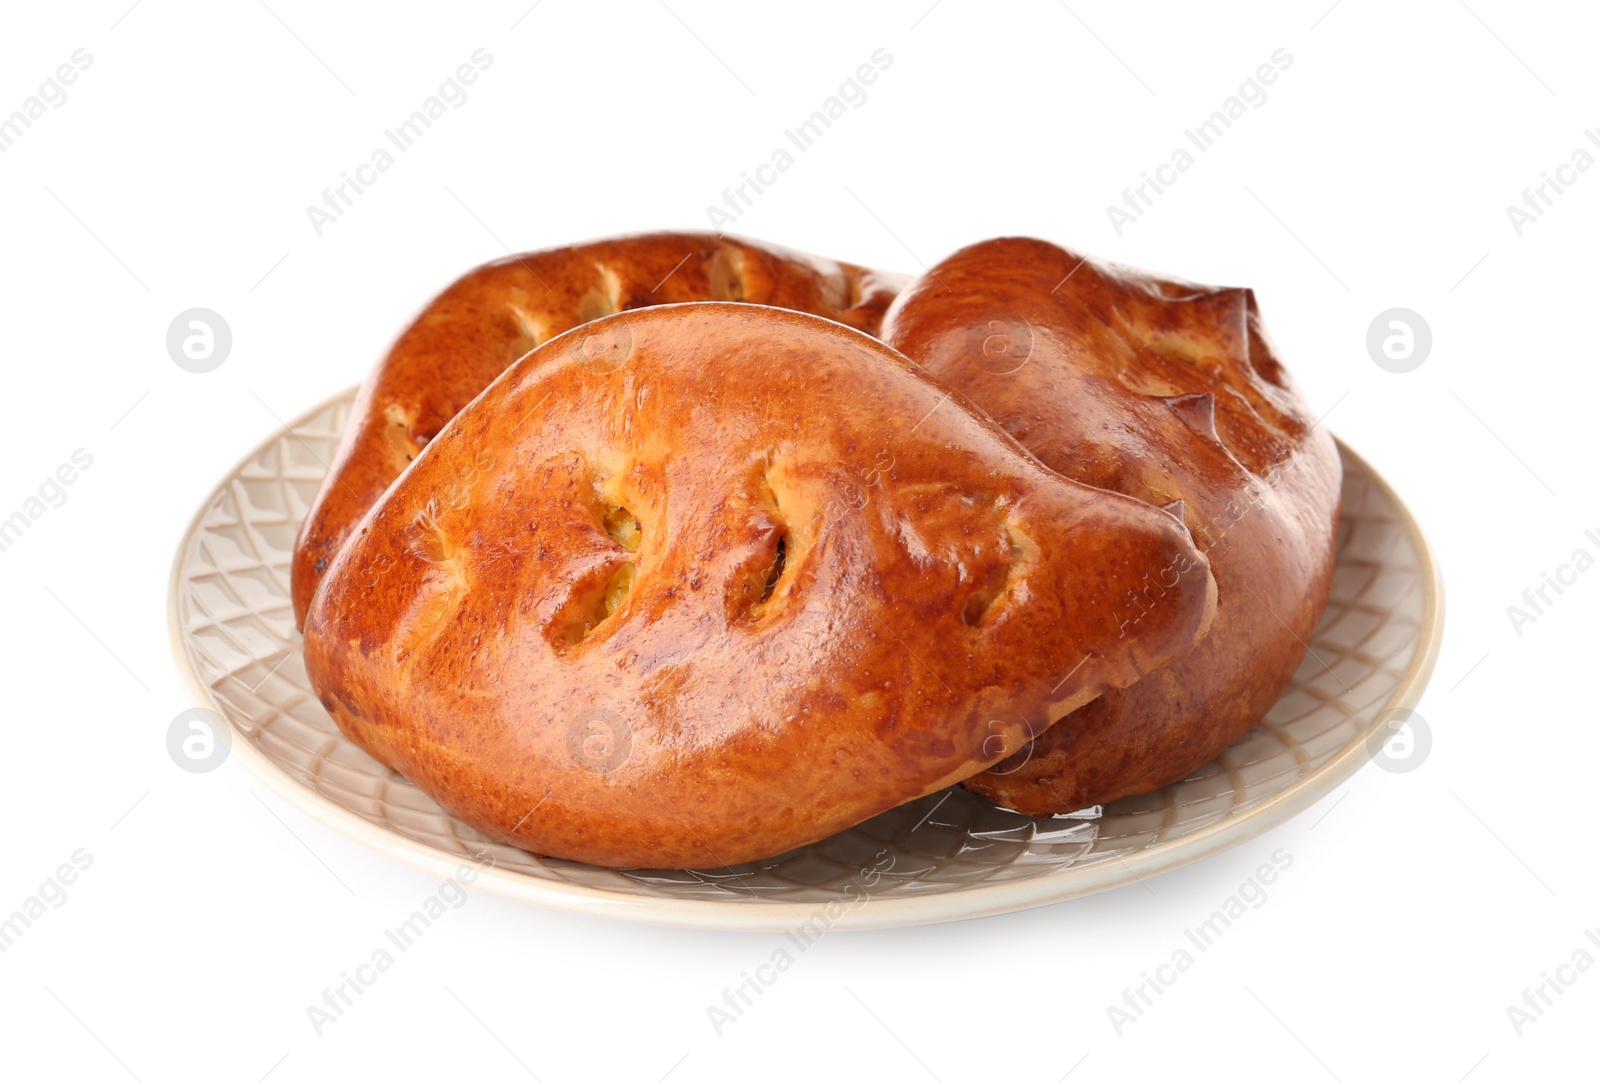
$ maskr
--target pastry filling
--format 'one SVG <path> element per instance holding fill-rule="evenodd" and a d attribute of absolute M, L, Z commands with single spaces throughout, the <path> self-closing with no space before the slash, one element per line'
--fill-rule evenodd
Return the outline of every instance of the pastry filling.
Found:
<path fill-rule="evenodd" d="M 758 602 L 765 602 L 770 598 L 785 569 L 787 554 L 787 539 L 785 535 L 780 535 L 777 542 L 776 554 L 774 562 L 765 580 Z"/>
<path fill-rule="evenodd" d="M 602 592 L 589 621 L 590 630 L 618 610 L 628 595 L 637 573 L 637 564 L 633 562 L 626 562 L 613 575 Z"/>

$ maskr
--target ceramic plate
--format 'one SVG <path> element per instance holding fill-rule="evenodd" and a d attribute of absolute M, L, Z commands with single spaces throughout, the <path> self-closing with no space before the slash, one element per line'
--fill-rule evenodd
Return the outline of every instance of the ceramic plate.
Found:
<path fill-rule="evenodd" d="M 541 857 L 499 844 L 444 813 L 424 793 L 343 738 L 308 686 L 289 596 L 290 555 L 295 533 L 330 463 L 355 393 L 352 388 L 295 421 L 248 456 L 209 494 L 179 545 L 170 582 L 169 618 L 175 656 L 196 705 L 218 710 L 232 727 L 232 753 L 280 796 L 318 821 L 383 852 L 446 877 L 475 862 L 481 886 L 544 905 L 661 924 L 744 929 L 861 928 L 925 923 L 999 913 L 1081 896 L 1145 879 L 1251 838 L 1315 803 L 1369 760 L 1368 737 L 1380 742 L 1396 710 L 1414 706 L 1433 668 L 1443 623 L 1439 575 L 1417 524 L 1387 484 L 1361 459 L 1343 447 L 1344 501 L 1332 598 L 1297 677 L 1263 722 L 1211 764 L 1162 790 L 1071 817 L 1035 819 L 1002 810 L 957 787 L 919 799 L 825 840 L 767 861 L 716 870 L 613 870 Z"/>

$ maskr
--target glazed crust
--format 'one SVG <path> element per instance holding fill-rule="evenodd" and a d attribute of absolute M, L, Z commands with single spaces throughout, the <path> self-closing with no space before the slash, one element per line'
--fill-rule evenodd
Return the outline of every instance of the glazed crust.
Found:
<path fill-rule="evenodd" d="M 348 736 L 488 836 L 543 854 L 612 866 L 711 867 L 772 856 L 963 779 L 1013 753 L 1054 719 L 1181 656 L 1202 635 L 1216 604 L 1208 565 L 1179 520 L 1132 498 L 1093 489 L 1046 470 L 1003 431 L 876 339 L 826 319 L 747 304 L 702 303 L 650 308 L 605 318 L 533 350 L 445 426 L 367 515 L 329 567 L 306 620 L 305 665 L 324 705 Z"/>
<path fill-rule="evenodd" d="M 530 253 L 490 263 L 466 274 L 426 307 L 367 378 L 354 405 L 339 448 L 297 537 L 291 567 L 291 592 L 297 626 L 302 626 L 313 591 L 354 525 L 442 427 L 515 360 L 542 342 L 600 316 L 652 305 L 703 300 L 741 301 L 809 312 L 876 334 L 883 312 L 906 278 L 754 242 L 703 233 L 654 233 L 613 238 Z"/>
<path fill-rule="evenodd" d="M 977 403 L 1049 467 L 1081 482 L 1127 494 L 1180 516 L 1210 559 L 1219 594 L 1217 617 L 1196 649 L 1130 687 L 1109 693 L 1061 721 L 1016 757 L 968 781 L 967 786 L 1005 806 L 1034 815 L 1064 813 L 1161 787 L 1208 763 L 1263 717 L 1287 685 L 1307 649 L 1330 590 L 1341 478 L 1336 448 L 1293 387 L 1267 338 L 1252 293 L 1161 279 L 1089 260 L 1043 241 L 1013 238 L 984 242 L 958 252 L 906 288 L 884 319 L 884 339 Z"/>

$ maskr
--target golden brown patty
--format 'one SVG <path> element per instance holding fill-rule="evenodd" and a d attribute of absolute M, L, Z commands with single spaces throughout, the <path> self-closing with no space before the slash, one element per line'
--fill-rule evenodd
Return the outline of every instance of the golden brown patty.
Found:
<path fill-rule="evenodd" d="M 877 340 L 834 322 L 780 309 L 704 302 L 639 310 L 603 319 L 532 351 L 449 423 L 373 508 L 329 567 L 306 620 L 305 659 L 312 682 L 342 731 L 459 817 L 495 838 L 541 853 L 614 866 L 705 866 L 769 857 L 956 782 L 1014 752 L 1056 717 L 1175 659 L 1203 633 L 1216 603 L 1208 566 L 1178 519 L 1132 498 L 1093 489 L 1048 472 L 1004 433 Z"/>
<path fill-rule="evenodd" d="M 1267 337 L 1252 293 L 1162 279 L 1105 265 L 1042 241 L 1013 237 L 976 244 L 949 257 L 905 289 L 884 319 L 883 338 L 988 413 L 1048 466 L 1075 480 L 1132 496 L 1180 517 L 1210 560 L 1218 591 L 1218 612 L 1208 634 L 1192 651 L 1136 684 L 1093 701 L 1056 725 L 1018 756 L 966 785 L 1008 807 L 1036 815 L 1067 812 L 1162 787 L 1212 760 L 1261 718 L 1281 693 L 1304 655 L 1328 597 L 1342 477 L 1335 446 L 1293 387 Z"/>

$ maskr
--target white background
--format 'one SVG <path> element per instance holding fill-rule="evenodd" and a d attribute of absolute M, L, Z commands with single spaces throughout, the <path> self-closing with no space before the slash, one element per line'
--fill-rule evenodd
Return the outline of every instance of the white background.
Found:
<path fill-rule="evenodd" d="M 79 47 L 94 58 L 68 93 L 0 156 L 5 397 L 0 513 L 10 514 L 79 447 L 94 463 L 0 560 L 7 700 L 0 912 L 10 913 L 79 848 L 94 864 L 0 959 L 0 1071 L 9 1076 L 217 1080 L 457 1077 L 560 1080 L 915 1078 L 1091 1081 L 1176 1075 L 1475 1081 L 1592 1076 L 1600 966 L 1518 1035 L 1506 1012 L 1600 927 L 1593 821 L 1598 571 L 1588 572 L 1520 635 L 1506 612 L 1600 528 L 1594 480 L 1598 170 L 1586 173 L 1518 237 L 1505 210 L 1600 128 L 1594 10 L 1505 0 L 1122 5 L 1102 0 L 772 5 L 671 2 L 352 6 L 114 0 L 8 9 L 0 39 L 0 115 L 16 107 Z M 734 231 L 856 262 L 913 271 L 978 238 L 1023 232 L 1199 281 L 1253 285 L 1283 353 L 1318 414 L 1392 480 L 1432 536 L 1448 582 L 1448 626 L 1437 675 L 1421 707 L 1435 742 L 1422 768 L 1399 776 L 1369 768 L 1314 809 L 1259 840 L 1148 884 L 1008 917 L 825 938 L 720 1037 L 705 1010 L 782 943 L 775 935 L 678 932 L 549 912 L 477 891 L 319 1038 L 305 1012 L 438 884 L 308 821 L 233 763 L 198 777 L 173 766 L 163 736 L 185 702 L 166 643 L 164 580 L 183 524 L 220 474 L 286 419 L 360 378 L 418 307 L 463 269 L 505 253 L 624 231 L 691 227 L 879 47 L 894 59 L 869 93 L 739 219 Z M 319 238 L 304 213 L 478 47 L 494 62 L 455 108 Z M 1280 846 L 1295 859 L 1268 897 L 1120 1036 L 1105 1013 Z M 1105 211 L 1279 47 L 1294 61 L 1253 109 L 1119 237 Z M 179 370 L 163 345 L 168 322 L 197 305 L 222 313 L 235 337 L 227 363 L 206 376 Z M 1433 327 L 1433 353 L 1409 375 L 1380 370 L 1364 347 L 1368 323 L 1394 305 L 1416 309 Z"/>

